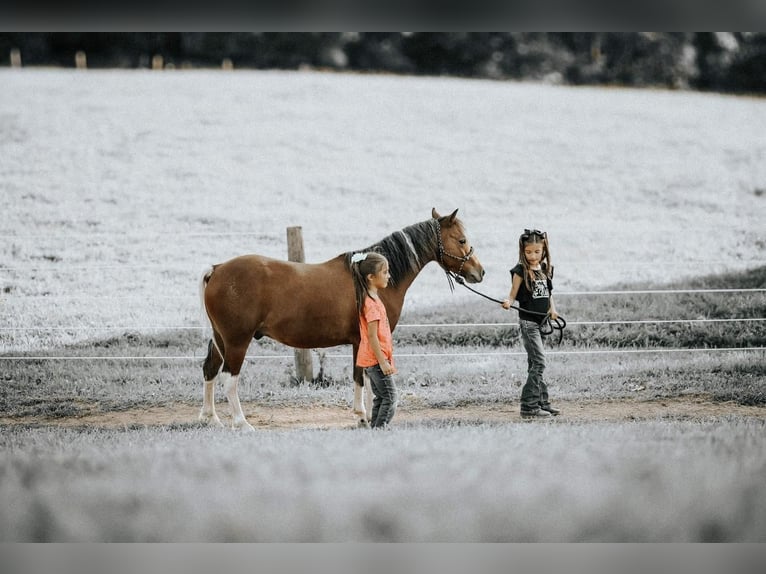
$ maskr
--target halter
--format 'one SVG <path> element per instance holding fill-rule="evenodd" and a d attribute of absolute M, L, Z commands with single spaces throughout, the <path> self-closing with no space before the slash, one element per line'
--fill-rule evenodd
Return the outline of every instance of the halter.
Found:
<path fill-rule="evenodd" d="M 443 244 L 441 234 L 441 228 L 439 220 L 435 218 L 438 247 L 438 254 L 439 262 L 447 276 L 451 291 L 454 291 L 453 277 L 462 279 L 461 275 L 460 275 L 466 262 L 470 260 L 474 252 L 473 245 L 466 255 L 457 256 L 446 251 Z M 447 268 L 443 258 L 446 256 L 461 262 L 457 272 L 453 272 Z"/>

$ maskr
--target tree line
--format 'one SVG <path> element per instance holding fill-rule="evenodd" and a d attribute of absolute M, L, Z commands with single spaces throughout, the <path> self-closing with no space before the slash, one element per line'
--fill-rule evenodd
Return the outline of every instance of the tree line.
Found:
<path fill-rule="evenodd" d="M 637 33 L 576 32 L 572 33 L 491 32 L 431 33 L 216 33 L 184 32 L 24 33 L 0 33 L 0 54 L 14 54 L 14 58 L 4 57 L 4 65 L 42 66 L 75 67 L 76 55 L 86 59 L 89 68 L 140 68 L 157 67 L 158 56 L 163 67 L 190 68 L 222 66 L 247 69 L 320 69 L 498 79 L 530 80 L 573 85 L 614 85 L 706 90 L 734 93 L 766 93 L 766 33 L 715 33 L 711 32 Z"/>

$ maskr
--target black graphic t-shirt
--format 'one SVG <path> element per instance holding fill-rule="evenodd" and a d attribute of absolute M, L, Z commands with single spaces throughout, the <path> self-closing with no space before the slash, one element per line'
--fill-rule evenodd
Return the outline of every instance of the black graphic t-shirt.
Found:
<path fill-rule="evenodd" d="M 522 282 L 516 298 L 519 303 L 520 310 L 519 315 L 521 319 L 542 323 L 550 307 L 550 299 L 553 288 L 551 279 L 548 279 L 542 270 L 535 271 L 536 278 L 532 284 L 532 292 L 527 287 L 524 275 L 524 270 L 521 264 L 517 264 L 510 272 L 521 277 Z M 531 311 L 537 313 L 541 313 L 544 315 L 525 313 L 524 310 Z"/>

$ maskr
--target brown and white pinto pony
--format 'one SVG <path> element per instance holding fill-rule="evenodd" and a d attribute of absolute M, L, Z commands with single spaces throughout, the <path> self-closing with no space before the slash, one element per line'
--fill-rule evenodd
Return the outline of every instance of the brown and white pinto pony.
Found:
<path fill-rule="evenodd" d="M 353 412 L 361 417 L 360 424 L 368 422 L 369 408 L 365 409 L 362 393 L 364 385 L 363 370 L 355 366 L 360 337 L 354 290 L 350 268 L 350 257 L 355 252 L 378 251 L 388 258 L 391 278 L 389 286 L 380 292 L 393 331 L 400 317 L 406 292 L 419 273 L 429 262 L 437 261 L 446 272 L 458 274 L 471 283 L 482 282 L 484 271 L 470 244 L 456 210 L 451 215 L 442 217 L 434 210 L 430 219 L 407 227 L 364 249 L 345 253 L 323 263 L 311 264 L 284 261 L 253 254 L 241 256 L 211 267 L 202 277 L 200 285 L 202 304 L 212 327 L 213 334 L 203 367 L 204 381 L 203 406 L 198 418 L 211 424 L 222 426 L 214 405 L 214 384 L 221 378 L 232 413 L 234 428 L 252 430 L 243 413 L 237 390 L 240 371 L 251 341 L 265 336 L 292 347 L 310 349 L 352 344 L 355 388 Z"/>

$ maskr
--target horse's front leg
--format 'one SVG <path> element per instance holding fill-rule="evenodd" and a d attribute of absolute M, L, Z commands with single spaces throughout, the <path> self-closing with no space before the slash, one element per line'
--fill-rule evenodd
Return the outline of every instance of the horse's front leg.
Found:
<path fill-rule="evenodd" d="M 364 377 L 363 369 L 354 364 L 353 371 L 354 398 L 353 407 L 353 414 L 359 417 L 359 426 L 368 428 L 370 421 L 370 415 L 372 411 L 371 406 L 371 389 L 369 381 L 365 375 Z M 366 385 L 368 390 L 367 397 L 363 396 L 363 391 Z M 356 356 L 356 349 L 354 349 L 354 361 Z"/>
<path fill-rule="evenodd" d="M 228 400 L 231 409 L 232 419 L 232 428 L 247 431 L 254 431 L 255 429 L 247 421 L 244 415 L 238 395 L 238 390 L 239 374 L 236 375 L 223 371 L 220 376 L 224 385 L 224 390 Z"/>

